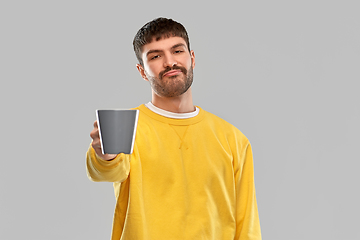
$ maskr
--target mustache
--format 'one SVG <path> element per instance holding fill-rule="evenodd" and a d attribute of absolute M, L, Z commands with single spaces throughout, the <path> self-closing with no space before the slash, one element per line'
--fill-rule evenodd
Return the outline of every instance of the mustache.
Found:
<path fill-rule="evenodd" d="M 162 70 L 159 74 L 159 78 L 161 79 L 163 75 L 170 71 L 175 70 L 179 70 L 186 75 L 187 73 L 187 72 L 186 68 L 178 66 L 175 66 L 171 67 L 167 67 L 163 72 Z"/>

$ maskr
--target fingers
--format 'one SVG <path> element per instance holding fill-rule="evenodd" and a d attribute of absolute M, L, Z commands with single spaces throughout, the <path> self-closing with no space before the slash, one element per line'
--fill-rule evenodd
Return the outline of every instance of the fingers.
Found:
<path fill-rule="evenodd" d="M 93 140 L 98 139 L 100 138 L 98 129 L 95 129 L 95 128 L 91 131 L 90 136 Z"/>
<path fill-rule="evenodd" d="M 101 144 L 100 139 L 96 140 L 93 140 L 91 144 L 94 149 L 97 150 L 95 149 L 100 149 L 101 151 Z"/>
<path fill-rule="evenodd" d="M 91 144 L 97 155 L 104 160 L 109 160 L 113 159 L 118 155 L 116 154 L 102 154 L 102 151 L 100 137 L 99 133 L 98 124 L 96 120 L 93 125 L 94 127 L 95 128 L 91 131 L 90 136 L 93 140 Z"/>
<path fill-rule="evenodd" d="M 95 128 L 91 131 L 90 136 L 93 140 L 92 143 L 92 147 L 96 150 L 100 149 L 101 152 L 101 144 L 100 139 L 98 125 L 96 120 L 93 125 L 94 127 Z"/>
<path fill-rule="evenodd" d="M 95 140 L 94 138 L 91 144 L 92 148 L 95 150 L 96 154 L 102 158 L 103 158 L 104 154 L 103 156 L 102 151 L 101 143 L 99 138 L 96 138 Z"/>
<path fill-rule="evenodd" d="M 93 125 L 94 127 L 95 128 L 91 131 L 90 136 L 94 141 L 96 139 L 99 138 L 99 131 L 97 121 L 95 121 Z"/>

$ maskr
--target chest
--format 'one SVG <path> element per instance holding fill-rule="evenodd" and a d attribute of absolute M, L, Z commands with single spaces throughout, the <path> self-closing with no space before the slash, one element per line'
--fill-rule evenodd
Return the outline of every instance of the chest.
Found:
<path fill-rule="evenodd" d="M 139 126 L 136 138 L 136 143 L 138 151 L 138 158 L 132 163 L 141 173 L 141 178 L 146 182 L 160 186 L 170 185 L 175 186 L 184 182 L 195 185 L 210 185 L 214 187 L 224 181 L 233 182 L 233 154 L 230 145 L 225 134 L 219 129 L 204 125 L 199 124 L 184 126 L 177 126 L 166 124 L 155 124 L 151 125 Z"/>

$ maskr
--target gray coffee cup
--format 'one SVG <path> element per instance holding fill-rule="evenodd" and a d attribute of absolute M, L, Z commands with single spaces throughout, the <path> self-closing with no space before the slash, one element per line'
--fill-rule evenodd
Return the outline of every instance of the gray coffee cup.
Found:
<path fill-rule="evenodd" d="M 101 145 L 103 154 L 117 154 L 121 153 L 130 154 L 133 152 L 133 149 L 136 132 L 137 124 L 138 120 L 139 110 L 103 109 L 105 110 L 96 110 L 97 119 L 98 123 Z"/>

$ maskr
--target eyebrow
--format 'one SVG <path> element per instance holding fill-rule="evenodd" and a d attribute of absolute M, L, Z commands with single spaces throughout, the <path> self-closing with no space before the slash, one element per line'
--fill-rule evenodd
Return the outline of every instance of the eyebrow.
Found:
<path fill-rule="evenodd" d="M 152 50 L 151 50 L 147 52 L 146 56 L 151 55 L 149 54 L 163 52 L 163 50 L 159 50 L 156 49 Z M 171 47 L 171 49 L 176 49 L 174 48 L 182 47 L 186 48 L 185 44 L 181 43 L 178 43 Z"/>

